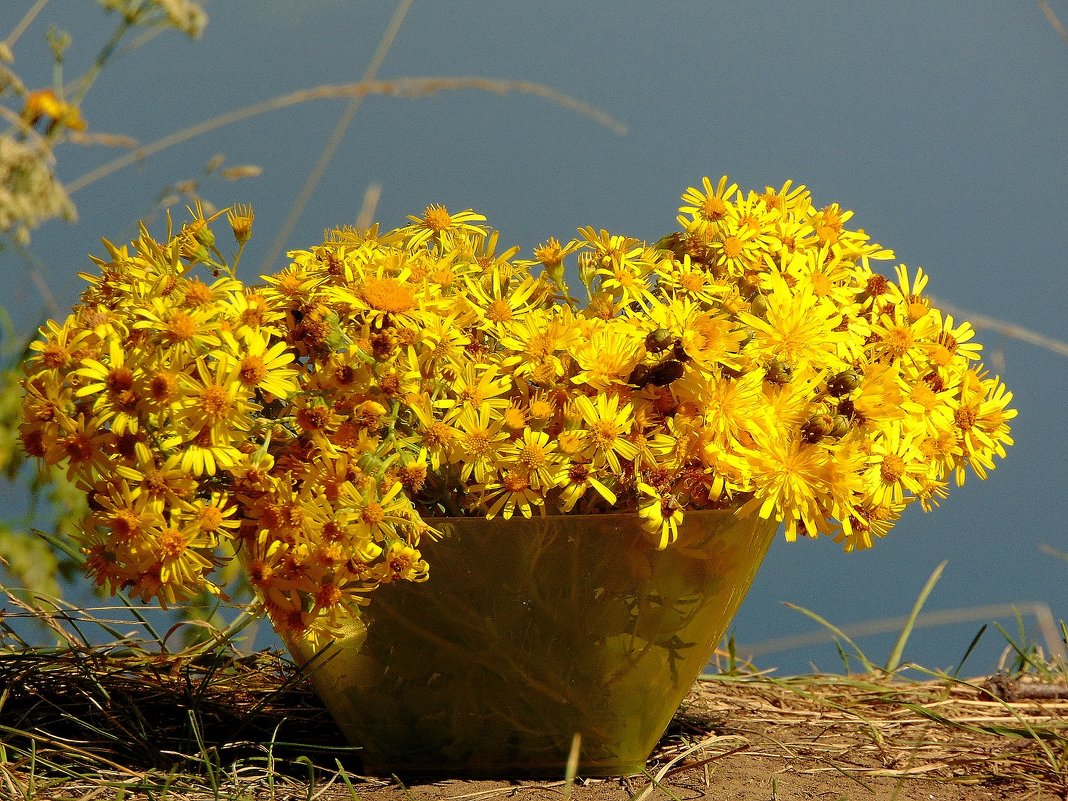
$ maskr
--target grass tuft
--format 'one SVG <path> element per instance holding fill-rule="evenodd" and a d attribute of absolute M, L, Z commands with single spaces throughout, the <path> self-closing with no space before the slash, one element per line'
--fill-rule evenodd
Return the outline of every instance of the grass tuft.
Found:
<path fill-rule="evenodd" d="M 634 800 L 693 797 L 697 790 L 734 798 L 758 781 L 766 797 L 807 797 L 831 788 L 843 797 L 959 799 L 961 787 L 1050 798 L 1068 798 L 1068 684 L 1063 663 L 1044 660 L 1039 649 L 1010 640 L 1011 659 L 997 675 L 964 680 L 948 673 L 927 671 L 915 681 L 854 654 L 871 671 L 837 676 L 816 675 L 781 678 L 762 673 L 725 652 L 732 671 L 702 677 L 668 729 L 643 776 L 589 781 L 572 769 L 557 782 L 494 782 L 414 785 L 362 776 L 358 750 L 348 747 L 297 668 L 285 656 L 268 651 L 242 655 L 222 636 L 210 651 L 199 645 L 178 653 L 167 653 L 156 638 L 124 634 L 115 641 L 90 646 L 90 629 L 123 632 L 117 610 L 80 610 L 57 606 L 47 613 L 11 601 L 0 622 L 0 798 L 41 801 L 60 799 L 149 799 L 161 801 L 238 801 L 505 798 L 527 789 L 536 797 Z M 15 631 L 33 614 L 49 632 L 64 634 L 55 648 L 31 648 Z"/>

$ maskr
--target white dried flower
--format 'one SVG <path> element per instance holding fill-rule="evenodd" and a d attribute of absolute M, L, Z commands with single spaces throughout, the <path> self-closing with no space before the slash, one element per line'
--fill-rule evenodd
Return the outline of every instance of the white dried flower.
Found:
<path fill-rule="evenodd" d="M 7 135 L 0 135 L 0 232 L 12 235 L 15 239 L 24 244 L 29 243 L 31 230 L 46 220 L 59 217 L 72 222 L 76 217 L 76 209 L 62 185 L 54 175 L 52 154 L 44 147 L 17 140 Z"/>
<path fill-rule="evenodd" d="M 194 38 L 199 37 L 208 22 L 207 15 L 199 3 L 189 0 L 99 0 L 100 5 L 106 10 L 119 12 L 129 20 L 141 24 L 162 24 L 176 29 Z M 162 18 L 150 13 L 145 15 L 146 8 L 161 12 Z"/>

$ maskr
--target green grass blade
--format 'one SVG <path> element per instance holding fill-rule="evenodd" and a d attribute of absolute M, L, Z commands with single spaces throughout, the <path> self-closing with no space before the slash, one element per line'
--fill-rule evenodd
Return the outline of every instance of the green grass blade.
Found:
<path fill-rule="evenodd" d="M 976 634 L 973 638 L 956 668 L 951 675 L 953 678 L 957 678 L 965 663 L 970 655 L 989 626 L 989 624 L 983 624 Z"/>
<path fill-rule="evenodd" d="M 789 602 L 785 602 L 785 606 L 803 614 L 826 628 L 852 648 L 860 662 L 868 672 L 873 672 L 876 668 L 874 664 L 870 661 L 856 643 L 851 639 L 838 627 L 828 621 L 817 613 L 795 604 Z"/>
<path fill-rule="evenodd" d="M 351 797 L 351 801 L 359 801 L 359 795 L 355 789 L 345 769 L 340 760 L 335 759 L 339 775 L 349 792 Z"/>
<path fill-rule="evenodd" d="M 916 600 L 908 617 L 897 639 L 884 668 L 887 673 L 893 673 L 900 666 L 904 650 L 919 615 L 930 594 L 939 580 L 948 562 L 943 560 L 935 569 L 929 577 Z"/>

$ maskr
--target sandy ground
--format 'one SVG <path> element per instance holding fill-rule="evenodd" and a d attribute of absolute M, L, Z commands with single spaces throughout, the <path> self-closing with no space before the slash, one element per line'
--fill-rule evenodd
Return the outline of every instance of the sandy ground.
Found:
<path fill-rule="evenodd" d="M 564 782 L 450 781 L 362 786 L 359 797 L 367 801 L 434 801 L 506 798 L 557 799 L 569 796 L 584 801 L 715 798 L 742 801 L 792 801 L 796 799 L 876 799 L 890 801 L 982 801 L 986 799 L 1068 799 L 1065 741 L 1047 737 L 1052 753 L 1027 732 L 1041 729 L 1068 734 L 1068 700 L 1058 694 L 1008 703 L 993 699 L 967 685 L 907 685 L 898 687 L 811 677 L 782 683 L 712 681 L 699 683 L 651 760 L 647 775 L 618 779 L 578 780 L 571 789 Z"/>
<path fill-rule="evenodd" d="M 0 658 L 0 800 L 51 801 L 55 799 L 177 801 L 474 801 L 503 798 L 597 801 L 712 798 L 745 801 L 876 799 L 903 801 L 1068 800 L 1068 690 L 1061 672 L 1013 678 L 913 682 L 876 676 L 810 676 L 782 679 L 761 675 L 711 677 L 698 682 L 656 748 L 643 775 L 621 778 L 562 781 L 520 781 L 514 776 L 495 781 L 466 781 L 459 772 L 443 782 L 360 778 L 354 756 L 305 681 L 293 681 L 292 665 L 269 653 L 216 666 L 142 655 L 27 653 Z M 205 777 L 205 754 L 219 767 Z M 189 728 L 192 719 L 199 721 L 195 738 Z"/>

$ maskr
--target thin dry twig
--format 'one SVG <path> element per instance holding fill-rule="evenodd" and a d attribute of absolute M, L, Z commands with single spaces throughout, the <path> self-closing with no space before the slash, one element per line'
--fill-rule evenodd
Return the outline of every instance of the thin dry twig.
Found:
<path fill-rule="evenodd" d="M 514 92 L 533 95 L 583 115 L 621 135 L 627 132 L 626 126 L 606 113 L 588 104 L 545 85 L 528 81 L 505 80 L 471 76 L 467 77 L 412 77 L 322 86 L 292 92 L 230 111 L 175 132 L 138 148 L 97 168 L 66 184 L 67 192 L 72 194 L 113 173 L 171 147 L 216 129 L 260 115 L 310 101 L 357 97 L 369 95 L 382 95 L 412 99 L 427 97 L 446 91 L 477 90 L 501 95 Z"/>
<path fill-rule="evenodd" d="M 946 303 L 940 299 L 936 300 L 932 298 L 932 302 L 946 312 L 970 321 L 977 328 L 983 328 L 995 331 L 1007 337 L 1029 343 L 1063 356 L 1068 356 L 1068 343 L 1049 337 L 1016 324 L 970 311 L 964 310 Z"/>
<path fill-rule="evenodd" d="M 49 0 L 37 0 L 31 8 L 26 11 L 22 18 L 11 31 L 2 44 L 9 50 L 14 47 L 16 42 L 30 25 L 47 3 Z"/>
<path fill-rule="evenodd" d="M 283 224 L 277 232 L 260 271 L 265 274 L 280 254 L 312 195 L 322 178 L 339 145 L 361 106 L 365 95 L 357 95 L 352 98 L 335 126 L 330 138 L 324 146 L 315 165 L 308 175 Z M 375 79 L 382 64 L 395 39 L 412 4 L 412 0 L 400 0 L 387 29 L 383 35 L 360 83 L 365 83 Z"/>
<path fill-rule="evenodd" d="M 1056 15 L 1046 0 L 1038 0 L 1040 8 L 1050 24 L 1066 43 L 1068 43 L 1068 31 L 1060 20 Z"/>

